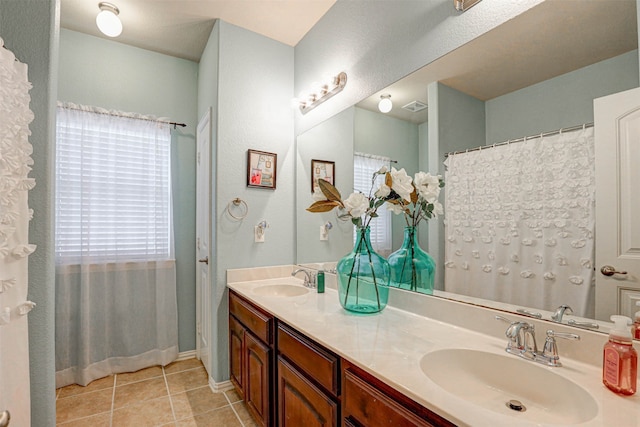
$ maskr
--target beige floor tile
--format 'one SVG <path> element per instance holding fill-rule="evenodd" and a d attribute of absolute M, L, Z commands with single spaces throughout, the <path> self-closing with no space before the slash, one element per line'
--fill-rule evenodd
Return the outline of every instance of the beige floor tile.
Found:
<path fill-rule="evenodd" d="M 207 386 L 199 388 L 182 393 L 171 395 L 175 415 L 177 420 L 191 417 L 228 405 L 228 402 L 223 393 L 215 393 Z"/>
<path fill-rule="evenodd" d="M 107 412 L 111 410 L 113 390 L 107 389 L 61 398 L 56 401 L 57 422 L 60 423 L 94 415 Z"/>
<path fill-rule="evenodd" d="M 155 366 L 147 368 L 135 372 L 127 373 L 117 374 L 116 381 L 116 385 L 118 386 L 152 378 L 161 377 L 163 374 L 161 366 Z"/>
<path fill-rule="evenodd" d="M 120 386 L 116 386 L 114 402 L 114 407 L 115 409 L 130 405 L 144 401 L 154 399 L 168 395 L 164 378 L 160 377 L 137 382 Z"/>
<path fill-rule="evenodd" d="M 169 374 L 191 369 L 203 367 L 201 361 L 195 358 L 190 358 L 192 359 L 188 359 L 176 362 L 173 362 L 168 365 L 164 367 L 165 373 Z"/>
<path fill-rule="evenodd" d="M 93 392 L 99 390 L 103 390 L 107 388 L 113 387 L 114 383 L 114 376 L 110 376 L 95 380 L 86 386 L 82 386 L 74 384 L 60 388 L 59 391 L 58 398 L 61 398 L 80 394 L 85 393 Z"/>
<path fill-rule="evenodd" d="M 111 420 L 111 416 L 110 412 L 106 413 L 88 417 L 79 419 L 60 424 L 57 424 L 57 426 L 64 427 L 110 427 Z"/>
<path fill-rule="evenodd" d="M 225 394 L 228 398 L 231 403 L 234 403 L 239 401 L 242 400 L 241 397 L 235 389 L 231 389 L 224 392 Z"/>
<path fill-rule="evenodd" d="M 242 425 L 229 405 L 225 407 L 187 419 L 176 421 L 176 427 L 242 427 Z"/>
<path fill-rule="evenodd" d="M 168 395 L 167 396 L 130 405 L 123 408 L 117 409 L 113 411 L 112 425 L 115 427 L 149 427 L 158 426 L 173 422 L 173 416 Z"/>
<path fill-rule="evenodd" d="M 203 366 L 199 368 L 193 369 L 172 374 L 166 375 L 167 382 L 168 382 L 170 394 L 174 394 L 208 385 L 208 376 Z"/>
<path fill-rule="evenodd" d="M 238 402 L 233 405 L 233 409 L 234 408 L 245 427 L 257 427 L 258 425 L 254 422 L 253 418 L 248 411 L 244 402 Z"/>

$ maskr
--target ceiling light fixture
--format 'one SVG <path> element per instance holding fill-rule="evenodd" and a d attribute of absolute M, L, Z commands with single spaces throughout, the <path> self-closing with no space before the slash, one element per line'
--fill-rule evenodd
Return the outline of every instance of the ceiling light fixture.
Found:
<path fill-rule="evenodd" d="M 454 2 L 454 7 L 457 11 L 462 12 L 466 11 L 467 10 L 481 1 L 482 0 L 453 0 Z"/>
<path fill-rule="evenodd" d="M 389 94 L 382 94 L 380 97 L 381 99 L 378 104 L 378 108 L 380 112 L 385 113 L 386 113 L 390 112 L 393 106 L 393 104 L 391 100 L 391 95 Z"/>
<path fill-rule="evenodd" d="M 313 83 L 309 94 L 301 93 L 299 98 L 293 100 L 295 105 L 299 106 L 300 110 L 304 114 L 316 107 L 338 93 L 343 90 L 347 82 L 347 76 L 345 72 L 341 72 L 327 82 L 323 83 Z"/>
<path fill-rule="evenodd" d="M 113 4 L 106 2 L 101 2 L 98 4 L 100 11 L 96 18 L 96 24 L 102 33 L 109 37 L 118 37 L 122 32 L 123 26 L 118 16 L 119 14 L 119 9 Z"/>

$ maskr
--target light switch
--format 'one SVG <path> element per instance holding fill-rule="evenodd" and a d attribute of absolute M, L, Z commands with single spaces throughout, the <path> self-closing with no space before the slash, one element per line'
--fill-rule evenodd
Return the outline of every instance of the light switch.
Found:
<path fill-rule="evenodd" d="M 323 241 L 327 241 L 328 239 L 328 231 L 326 227 L 327 226 L 322 225 L 321 227 L 320 225 L 320 240 Z"/>

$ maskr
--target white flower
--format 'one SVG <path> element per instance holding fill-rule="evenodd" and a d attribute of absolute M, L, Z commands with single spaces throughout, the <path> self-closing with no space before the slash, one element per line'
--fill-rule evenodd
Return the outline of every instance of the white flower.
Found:
<path fill-rule="evenodd" d="M 414 183 L 419 196 L 420 196 L 430 203 L 433 203 L 438 197 L 440 192 L 439 181 L 440 176 L 433 176 L 429 173 L 421 172 L 415 173 Z"/>
<path fill-rule="evenodd" d="M 314 191 L 312 195 L 312 199 L 315 201 L 322 201 L 327 200 L 327 198 L 320 189 L 316 191 Z"/>
<path fill-rule="evenodd" d="M 434 217 L 436 217 L 439 215 L 443 215 L 444 213 L 443 207 L 441 203 L 437 200 L 433 202 L 434 207 L 433 210 Z"/>
<path fill-rule="evenodd" d="M 393 203 L 387 203 L 387 209 L 397 215 L 400 214 L 404 213 L 404 208 L 402 205 Z"/>
<path fill-rule="evenodd" d="M 345 207 L 345 208 L 352 217 L 360 217 L 366 212 L 369 207 L 369 199 L 362 193 L 353 193 L 343 202 Z"/>
<path fill-rule="evenodd" d="M 388 167 L 383 165 L 378 171 L 377 173 L 380 174 L 384 174 L 388 172 Z"/>
<path fill-rule="evenodd" d="M 404 168 L 396 170 L 393 166 L 391 170 L 392 183 L 391 187 L 400 197 L 409 202 L 412 200 L 410 196 L 413 191 L 412 179 L 406 173 Z"/>
<path fill-rule="evenodd" d="M 375 197 L 379 198 L 383 198 L 387 197 L 390 193 L 391 192 L 391 188 L 387 186 L 387 185 L 383 183 L 375 193 Z"/>

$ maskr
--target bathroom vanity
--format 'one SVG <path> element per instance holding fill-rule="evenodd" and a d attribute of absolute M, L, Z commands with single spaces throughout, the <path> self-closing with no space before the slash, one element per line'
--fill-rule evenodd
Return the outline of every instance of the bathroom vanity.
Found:
<path fill-rule="evenodd" d="M 597 357 L 580 357 L 580 351 L 600 353 L 606 336 L 584 330 L 582 342 L 559 342 L 563 367 L 545 367 L 505 353 L 504 323 L 495 320 L 496 311 L 440 299 L 394 291 L 390 298 L 390 306 L 377 315 L 359 316 L 345 311 L 339 304 L 333 275 L 327 275 L 327 291 L 322 294 L 301 285 L 303 281 L 290 276 L 295 266 L 281 267 L 229 270 L 227 274 L 229 293 L 229 338 L 231 379 L 258 425 L 265 426 L 469 426 L 519 426 L 579 424 L 583 426 L 640 426 L 640 399 L 637 395 L 626 398 L 610 393 L 602 384 Z M 538 340 L 543 339 L 545 328 L 563 331 L 562 326 L 536 321 Z M 453 323 L 441 312 L 470 321 L 477 327 L 467 328 Z M 512 399 L 522 403 L 524 410 L 516 404 L 507 405 Z M 501 313 L 518 321 L 517 316 Z"/>

